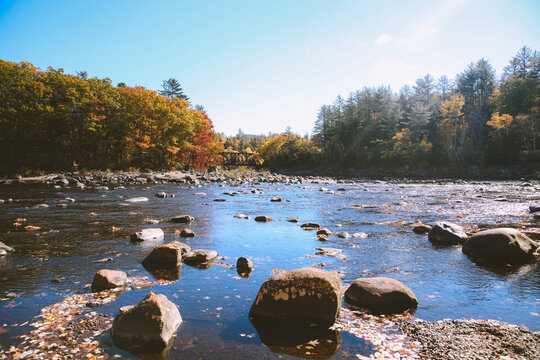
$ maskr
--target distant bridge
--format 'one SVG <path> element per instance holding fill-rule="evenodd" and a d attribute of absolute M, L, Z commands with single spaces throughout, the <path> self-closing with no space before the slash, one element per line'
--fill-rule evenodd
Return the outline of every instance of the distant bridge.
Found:
<path fill-rule="evenodd" d="M 223 165 L 234 166 L 243 166 L 260 167 L 263 163 L 263 159 L 257 155 L 252 153 L 242 152 L 233 152 L 227 151 L 229 152 L 223 152 L 219 154 L 223 157 Z"/>

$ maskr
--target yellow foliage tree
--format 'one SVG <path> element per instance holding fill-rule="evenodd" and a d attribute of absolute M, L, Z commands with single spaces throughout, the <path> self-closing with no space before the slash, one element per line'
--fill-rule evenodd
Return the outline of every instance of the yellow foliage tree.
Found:
<path fill-rule="evenodd" d="M 440 112 L 443 120 L 438 125 L 438 131 L 444 150 L 450 157 L 455 165 L 458 166 L 463 164 L 463 155 L 465 147 L 466 133 L 468 125 L 467 124 L 462 110 L 466 100 L 462 94 L 458 93 L 453 95 L 447 100 L 443 101 L 440 106 Z"/>

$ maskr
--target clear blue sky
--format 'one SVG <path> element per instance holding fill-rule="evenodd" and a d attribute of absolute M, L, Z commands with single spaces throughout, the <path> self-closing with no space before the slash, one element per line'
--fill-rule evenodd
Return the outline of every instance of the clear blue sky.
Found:
<path fill-rule="evenodd" d="M 89 76 L 110 77 L 114 84 L 120 82 L 158 90 L 163 79 L 177 78 L 192 101 L 205 107 L 218 131 L 234 135 L 240 127 L 246 133 L 282 132 L 289 125 L 300 134 L 311 132 L 319 107 L 364 86 L 390 85 L 394 91 L 428 73 L 436 77 L 446 74 L 452 79 L 470 63 L 483 57 L 488 59 L 499 75 L 512 56 L 524 45 L 540 51 L 540 1 L 487 1 L 464 0 L 442 1 L 280 0 L 130 1 L 77 1 L 73 0 L 21 1 L 0 0 L 0 58 L 9 61 L 28 61 L 44 69 L 49 66 L 63 68 L 66 72 L 87 71 Z"/>

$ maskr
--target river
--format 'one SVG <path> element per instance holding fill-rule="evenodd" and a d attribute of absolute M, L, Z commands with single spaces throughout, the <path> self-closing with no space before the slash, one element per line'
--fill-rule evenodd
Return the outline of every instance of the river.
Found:
<path fill-rule="evenodd" d="M 58 188 L 34 185 L 13 185 L 0 187 L 0 199 L 15 199 L 0 205 L 0 241 L 16 249 L 15 253 L 0 258 L 0 344 L 6 349 L 21 342 L 20 336 L 32 330 L 31 324 L 45 307 L 59 303 L 73 294 L 90 294 L 88 286 L 99 269 L 105 268 L 126 271 L 130 277 L 145 277 L 155 280 L 140 263 L 156 244 L 176 240 L 184 242 L 195 248 L 216 250 L 225 259 L 205 270 L 183 265 L 178 280 L 153 284 L 153 287 L 127 291 L 106 306 L 82 309 L 114 317 L 121 307 L 139 302 L 149 291 L 164 294 L 178 306 L 183 320 L 169 353 L 169 359 L 292 358 L 297 354 L 279 354 L 262 342 L 248 318 L 249 309 L 261 284 L 276 271 L 315 266 L 340 273 L 344 286 L 361 276 L 387 276 L 403 282 L 416 294 L 419 304 L 414 316 L 425 320 L 454 319 L 493 319 L 523 326 L 534 331 L 540 330 L 540 268 L 538 264 L 512 269 L 491 269 L 477 265 L 461 253 L 461 246 L 442 247 L 431 244 L 425 236 L 411 232 L 411 224 L 417 221 L 430 224 L 444 219 L 471 228 L 477 226 L 483 229 L 498 226 L 539 228 L 528 214 L 528 205 L 540 202 L 540 186 L 519 182 L 406 182 L 359 181 L 326 185 L 309 183 L 292 185 L 267 183 L 236 186 L 209 183 L 197 186 L 169 184 L 135 185 L 109 190 Z M 376 350 L 368 341 L 344 332 L 331 358 L 355 358 L 354 353 L 367 356 Z M 145 219 L 167 220 L 179 214 L 188 214 L 196 218 L 189 226 L 197 236 L 183 240 L 174 231 L 183 225 L 166 222 L 145 225 Z M 315 232 L 303 230 L 299 225 L 305 222 L 314 222 L 335 232 L 366 233 L 368 237 L 342 238 L 332 234 L 324 244 L 317 240 Z M 165 233 L 165 239 L 158 243 L 134 244 L 129 241 L 129 234 L 148 227 L 161 227 Z M 241 255 L 253 260 L 255 269 L 249 278 L 239 277 L 232 267 Z M 129 353 L 116 348 L 103 335 L 98 338 L 100 352 L 130 357 Z M 315 255 L 319 246 L 343 249 L 340 258 Z M 24 224 L 41 228 L 33 231 L 22 231 L 13 226 L 17 219 L 27 219 Z M 253 220 L 256 215 L 268 215 L 277 221 L 260 223 Z M 174 198 L 161 199 L 153 195 L 159 191 L 174 194 Z M 148 197 L 148 202 L 126 203 L 126 198 Z M 56 206 L 65 198 L 75 199 L 64 207 Z M 247 214 L 251 220 L 234 218 L 237 213 Z M 299 223 L 284 221 L 289 217 L 299 217 Z M 270 202 L 273 196 L 281 196 L 282 202 Z M 15 293 L 15 298 L 6 298 L 7 293 Z M 36 207 L 45 203 L 50 207 Z"/>

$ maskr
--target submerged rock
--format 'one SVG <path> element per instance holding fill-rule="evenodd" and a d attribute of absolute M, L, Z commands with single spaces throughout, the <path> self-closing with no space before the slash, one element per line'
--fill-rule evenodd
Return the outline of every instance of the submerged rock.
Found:
<path fill-rule="evenodd" d="M 341 233 L 337 233 L 337 235 L 338 237 L 346 239 L 351 237 L 351 235 L 347 232 L 339 232 Z"/>
<path fill-rule="evenodd" d="M 171 220 L 171 222 L 176 223 L 189 223 L 195 220 L 194 219 L 192 216 L 188 215 L 180 215 L 173 217 Z"/>
<path fill-rule="evenodd" d="M 288 217 L 286 220 L 286 221 L 294 223 L 297 223 L 299 221 L 298 217 Z"/>
<path fill-rule="evenodd" d="M 127 281 L 127 274 L 122 271 L 102 269 L 95 274 L 91 287 L 93 292 L 97 292 L 114 288 L 119 287 L 125 286 Z"/>
<path fill-rule="evenodd" d="M 183 255 L 192 250 L 189 245 L 176 241 L 172 241 L 172 242 L 155 247 L 149 255 L 143 260 L 142 265 L 147 269 L 170 269 L 178 267 L 182 262 Z"/>
<path fill-rule="evenodd" d="M 289 323 L 308 323 L 327 327 L 333 324 L 339 315 L 341 307 L 341 280 L 336 272 L 330 272 L 318 269 L 304 268 L 279 273 L 269 279 L 262 284 L 257 296 L 250 309 L 249 316 L 253 322 L 278 322 L 285 326 Z"/>
<path fill-rule="evenodd" d="M 412 229 L 415 233 L 422 235 L 428 234 L 431 230 L 433 228 L 429 225 L 423 224 L 417 224 L 419 225 L 414 225 Z"/>
<path fill-rule="evenodd" d="M 166 348 L 169 342 L 183 320 L 175 304 L 168 300 L 165 295 L 150 292 L 142 301 L 131 307 L 123 308 L 121 312 L 114 320 L 111 331 L 111 336 L 116 346 L 136 354 L 159 352 Z"/>
<path fill-rule="evenodd" d="M 164 238 L 164 233 L 162 229 L 158 228 L 148 228 L 132 234 L 131 233 L 130 238 L 131 242 L 139 242 L 156 240 L 160 240 Z"/>
<path fill-rule="evenodd" d="M 251 260 L 245 257 L 239 257 L 237 261 L 236 268 L 239 275 L 244 276 L 248 275 L 253 271 L 254 267 L 254 266 Z"/>
<path fill-rule="evenodd" d="M 418 304 L 417 298 L 411 290 L 404 284 L 394 279 L 383 277 L 375 277 L 371 278 L 360 278 L 355 280 L 350 286 L 345 293 L 345 301 L 353 307 L 367 309 L 374 313 L 381 314 L 386 314 L 401 313 L 407 310 L 416 308 Z"/>
<path fill-rule="evenodd" d="M 537 258 L 534 254 L 538 248 L 538 244 L 527 236 L 516 229 L 508 228 L 497 228 L 488 230 L 481 231 L 471 236 L 462 248 L 463 253 L 473 258 L 489 264 L 498 265 L 513 264 L 515 265 L 534 262 Z"/>
<path fill-rule="evenodd" d="M 206 265 L 209 265 L 214 262 L 218 258 L 219 254 L 213 250 L 199 249 L 191 251 L 184 255 L 183 260 L 187 265 L 194 266 L 199 266 L 206 267 Z"/>
<path fill-rule="evenodd" d="M 462 244 L 467 240 L 468 236 L 464 231 L 462 227 L 456 224 L 444 221 L 436 223 L 428 233 L 428 239 L 433 242 L 451 245 L 454 244 Z"/>

